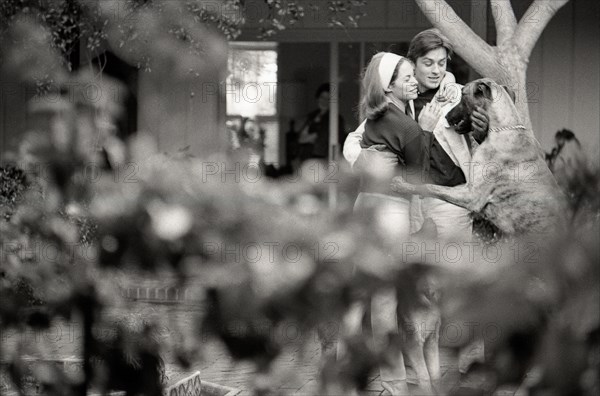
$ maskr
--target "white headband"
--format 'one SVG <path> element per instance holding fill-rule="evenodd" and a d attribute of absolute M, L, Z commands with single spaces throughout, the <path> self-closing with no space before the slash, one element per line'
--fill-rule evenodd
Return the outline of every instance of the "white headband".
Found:
<path fill-rule="evenodd" d="M 381 59 L 378 70 L 382 87 L 385 92 L 389 92 L 388 88 L 392 81 L 391 80 L 398 63 L 404 58 L 394 53 L 386 52 Z"/>

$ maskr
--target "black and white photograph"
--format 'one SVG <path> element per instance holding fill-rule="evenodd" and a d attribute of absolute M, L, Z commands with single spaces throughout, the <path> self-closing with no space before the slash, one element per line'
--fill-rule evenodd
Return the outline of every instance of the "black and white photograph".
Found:
<path fill-rule="evenodd" d="M 0 0 L 0 396 L 596 396 L 600 391 L 600 0 Z"/>

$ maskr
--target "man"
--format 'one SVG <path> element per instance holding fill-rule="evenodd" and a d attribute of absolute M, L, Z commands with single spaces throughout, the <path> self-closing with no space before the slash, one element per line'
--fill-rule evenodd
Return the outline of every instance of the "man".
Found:
<path fill-rule="evenodd" d="M 300 162 L 310 159 L 314 159 L 327 160 L 329 153 L 329 123 L 330 91 L 330 84 L 324 83 L 319 86 L 315 94 L 318 108 L 307 115 L 305 123 L 301 129 L 299 139 L 300 148 L 299 152 Z M 338 115 L 338 139 L 340 144 L 343 144 L 345 137 L 345 130 L 344 119 Z"/>
<path fill-rule="evenodd" d="M 471 172 L 469 167 L 471 156 L 470 152 L 475 144 L 471 136 L 457 134 L 445 119 L 445 114 L 460 101 L 460 87 L 454 84 L 453 97 L 445 98 L 438 92 L 446 71 L 447 63 L 453 53 L 452 46 L 446 37 L 437 29 L 428 29 L 415 36 L 410 44 L 407 57 L 415 63 L 415 75 L 418 85 L 418 97 L 407 112 L 417 120 L 425 105 L 436 101 L 442 105 L 442 116 L 433 132 L 435 138 L 431 141 L 428 166 L 429 181 L 439 185 L 454 186 L 466 183 Z M 435 226 L 438 239 L 442 241 L 470 241 L 472 234 L 472 221 L 468 210 L 438 199 L 428 197 L 414 202 L 420 204 L 420 210 L 411 210 L 417 219 L 421 214 L 426 219 L 431 219 Z M 349 135 L 343 148 L 343 156 L 354 166 L 363 166 L 376 157 L 380 160 L 384 159 L 391 169 L 397 165 L 397 157 L 392 153 L 367 149 L 361 150 L 360 143 L 364 129 L 364 122 L 357 130 Z M 391 395 L 406 393 L 405 374 L 401 368 L 394 367 L 385 373 L 386 378 L 382 378 L 382 386 Z M 475 341 L 468 349 L 469 356 L 465 356 L 463 352 L 459 361 L 459 367 L 464 373 L 467 364 L 475 360 L 482 360 L 483 344 Z M 479 136 L 487 131 L 488 124 L 487 117 L 483 109 L 478 108 L 471 116 L 475 134 Z M 393 325 L 398 323 L 389 323 L 378 331 L 394 331 Z M 413 231 L 424 222 L 420 218 L 419 225 Z"/>

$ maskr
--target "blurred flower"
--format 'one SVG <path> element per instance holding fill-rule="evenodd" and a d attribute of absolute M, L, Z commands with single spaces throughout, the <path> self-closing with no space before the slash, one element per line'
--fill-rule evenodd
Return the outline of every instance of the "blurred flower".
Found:
<path fill-rule="evenodd" d="M 16 77 L 17 81 L 23 81 L 33 85 L 39 85 L 54 84 L 63 82 L 67 75 L 60 54 L 52 48 L 52 32 L 39 23 L 32 17 L 25 15 L 20 15 L 13 20 L 7 32 L 2 34 L 0 45 L 2 49 L 2 66 L 4 70 Z"/>
<path fill-rule="evenodd" d="M 154 201 L 150 203 L 148 208 L 151 218 L 153 231 L 162 239 L 173 241 L 182 237 L 191 229 L 193 222 L 193 216 L 189 210 L 179 205 L 174 205 L 164 204 Z"/>

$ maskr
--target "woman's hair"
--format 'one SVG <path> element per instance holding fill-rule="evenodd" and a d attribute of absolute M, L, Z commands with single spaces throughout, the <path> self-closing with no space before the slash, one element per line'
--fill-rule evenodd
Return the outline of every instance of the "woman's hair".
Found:
<path fill-rule="evenodd" d="M 260 125 L 256 119 L 251 117 L 243 117 L 241 123 L 238 133 L 237 132 L 240 142 L 247 142 L 251 141 L 264 140 L 265 131 Z M 258 138 L 250 135 L 246 129 L 247 123 L 255 123 L 259 134 Z"/>
<path fill-rule="evenodd" d="M 360 101 L 359 110 L 361 120 L 366 118 L 374 120 L 383 116 L 388 109 L 388 102 L 386 98 L 385 91 L 386 87 L 382 87 L 379 71 L 380 64 L 385 52 L 379 52 L 373 56 L 363 73 L 362 82 L 362 97 Z M 392 83 L 397 79 L 399 67 L 405 62 L 411 62 L 406 58 L 402 58 L 398 63 L 391 78 Z"/>
<path fill-rule="evenodd" d="M 453 47 L 447 37 L 441 33 L 441 31 L 435 28 L 430 28 L 419 33 L 411 40 L 408 51 L 407 56 L 410 60 L 416 63 L 417 59 L 425 55 L 429 52 L 438 48 L 442 48 L 446 49 L 447 55 L 447 59 L 450 60 L 453 53 Z"/>

